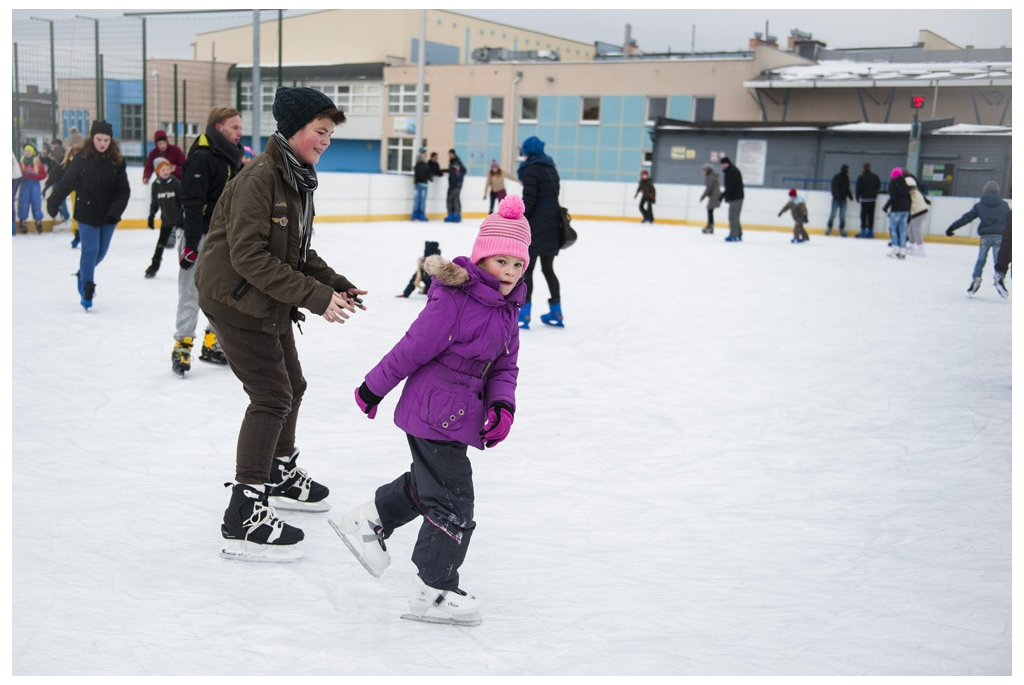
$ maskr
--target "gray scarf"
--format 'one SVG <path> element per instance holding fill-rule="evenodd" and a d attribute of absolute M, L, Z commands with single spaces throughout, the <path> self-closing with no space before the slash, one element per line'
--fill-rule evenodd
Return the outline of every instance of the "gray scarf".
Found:
<path fill-rule="evenodd" d="M 273 135 L 286 160 L 286 166 L 290 181 L 300 194 L 300 266 L 305 264 L 312 230 L 313 208 L 313 193 L 318 185 L 317 175 L 315 169 L 312 165 L 300 163 L 286 138 L 278 131 Z"/>

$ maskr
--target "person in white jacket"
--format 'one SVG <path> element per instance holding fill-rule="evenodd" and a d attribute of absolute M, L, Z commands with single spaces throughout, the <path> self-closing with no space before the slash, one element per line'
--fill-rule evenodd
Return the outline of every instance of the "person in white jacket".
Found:
<path fill-rule="evenodd" d="M 907 228 L 907 255 L 925 256 L 923 240 L 923 226 L 930 202 L 917 182 L 916 177 L 909 173 L 905 173 L 905 178 L 910 191 L 911 203 L 910 216 Z"/>

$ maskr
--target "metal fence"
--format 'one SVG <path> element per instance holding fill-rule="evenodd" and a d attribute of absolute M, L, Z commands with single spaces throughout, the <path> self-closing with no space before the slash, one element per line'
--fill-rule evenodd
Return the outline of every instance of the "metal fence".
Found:
<path fill-rule="evenodd" d="M 215 15 L 126 16 L 103 19 L 77 17 L 73 19 L 17 21 L 12 23 L 12 139 L 16 155 L 28 141 L 40 148 L 53 139 L 65 141 L 76 131 L 87 136 L 93 120 L 103 119 L 111 123 L 123 154 L 132 161 L 144 158 L 153 144 L 153 132 L 165 129 L 171 142 L 185 148 L 204 130 L 207 114 L 212 106 L 241 107 L 242 90 L 227 80 L 228 63 L 192 60 L 192 43 L 198 31 L 251 23 L 253 12 L 244 10 Z M 174 52 L 172 58 L 159 55 Z"/>

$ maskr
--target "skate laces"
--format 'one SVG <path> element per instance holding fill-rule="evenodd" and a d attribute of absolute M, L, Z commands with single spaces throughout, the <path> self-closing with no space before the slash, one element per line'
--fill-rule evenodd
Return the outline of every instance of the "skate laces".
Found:
<path fill-rule="evenodd" d="M 307 490 L 311 488 L 312 479 L 303 468 L 295 467 L 287 471 L 282 469 L 282 482 L 275 488 L 284 489 L 288 489 L 292 487 L 297 487 L 303 490 Z"/>
<path fill-rule="evenodd" d="M 257 501 L 254 505 L 253 513 L 242 523 L 246 530 L 245 538 L 248 542 L 249 535 L 262 525 L 267 525 L 276 530 L 282 531 L 284 522 L 276 518 L 276 513 L 273 507 L 265 505 L 261 502 Z"/>

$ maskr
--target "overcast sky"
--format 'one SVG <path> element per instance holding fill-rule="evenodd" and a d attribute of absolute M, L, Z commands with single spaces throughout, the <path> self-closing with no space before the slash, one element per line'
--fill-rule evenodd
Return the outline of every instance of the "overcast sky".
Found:
<path fill-rule="evenodd" d="M 680 51 L 732 51 L 745 49 L 754 33 L 768 31 L 784 45 L 791 29 L 800 29 L 833 48 L 907 46 L 917 42 L 919 29 L 928 29 L 961 46 L 988 48 L 1012 45 L 1012 25 L 1010 9 L 949 10 L 939 9 L 894 10 L 868 8 L 823 10 L 727 9 L 671 10 L 666 9 L 518 10 L 456 9 L 452 11 L 588 43 L 598 41 L 621 45 L 629 23 L 632 35 L 641 49 L 649 52 Z M 209 14 L 178 17 L 173 23 L 174 30 L 149 31 L 148 42 L 151 57 L 191 57 L 190 43 L 195 33 L 251 22 L 251 12 L 241 11 L 226 18 Z M 172 11 L 145 6 L 136 10 L 13 10 L 14 22 L 28 21 L 30 17 L 67 20 L 81 14 L 94 18 L 120 16 L 126 11 Z M 46 24 L 40 21 L 20 25 L 38 30 L 29 32 L 45 36 Z M 80 39 L 92 41 L 91 31 L 79 30 Z M 164 18 L 159 26 L 172 26 L 171 20 Z M 274 11 L 264 11 L 264 19 L 272 18 Z M 312 10 L 289 10 L 287 15 Z"/>

